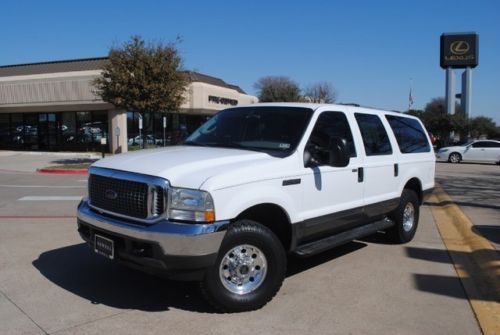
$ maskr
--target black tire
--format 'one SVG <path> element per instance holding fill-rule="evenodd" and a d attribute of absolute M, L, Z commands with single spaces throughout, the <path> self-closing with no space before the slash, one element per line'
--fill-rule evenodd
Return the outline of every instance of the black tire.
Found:
<path fill-rule="evenodd" d="M 449 157 L 448 162 L 453 163 L 460 163 L 462 159 L 462 157 L 460 153 L 454 152 L 449 155 Z"/>
<path fill-rule="evenodd" d="M 417 194 L 412 190 L 408 189 L 404 189 L 401 196 L 398 208 L 391 213 L 390 218 L 394 221 L 395 225 L 386 231 L 389 241 L 396 243 L 406 243 L 412 240 L 416 232 L 419 219 L 419 206 L 420 206 Z M 408 210 L 408 215 L 411 210 L 413 208 L 413 222 L 410 227 L 408 220 L 405 220 L 405 210 Z"/>
<path fill-rule="evenodd" d="M 253 310 L 261 308 L 275 296 L 282 284 L 286 273 L 286 264 L 287 260 L 285 251 L 280 241 L 273 232 L 266 227 L 254 221 L 248 220 L 239 220 L 230 226 L 222 243 L 216 263 L 213 267 L 208 269 L 204 279 L 200 284 L 203 295 L 210 304 L 221 312 L 239 312 Z M 233 250 L 245 251 L 245 249 L 236 249 L 242 246 L 255 247 L 259 255 L 263 255 L 266 262 L 265 273 L 262 280 L 256 288 L 249 292 L 240 294 L 234 292 L 225 286 L 233 283 L 229 280 L 223 279 L 224 267 Z M 257 266 L 250 265 L 250 267 L 257 268 Z M 253 259 L 255 254 L 250 255 Z"/>

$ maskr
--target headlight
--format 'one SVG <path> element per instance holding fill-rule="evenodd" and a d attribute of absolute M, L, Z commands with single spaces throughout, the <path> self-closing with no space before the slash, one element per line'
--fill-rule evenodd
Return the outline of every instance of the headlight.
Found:
<path fill-rule="evenodd" d="M 196 190 L 179 188 L 171 188 L 169 191 L 169 198 L 168 215 L 170 219 L 177 220 L 203 222 L 215 222 L 215 215 L 214 206 L 212 198 L 208 192 Z"/>

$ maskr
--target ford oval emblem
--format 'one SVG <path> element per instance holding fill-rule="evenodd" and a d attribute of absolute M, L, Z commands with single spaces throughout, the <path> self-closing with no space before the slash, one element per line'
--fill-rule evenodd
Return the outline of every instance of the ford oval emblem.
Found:
<path fill-rule="evenodd" d="M 105 198 L 111 200 L 115 200 L 118 196 L 117 192 L 111 189 L 109 189 L 105 191 Z"/>

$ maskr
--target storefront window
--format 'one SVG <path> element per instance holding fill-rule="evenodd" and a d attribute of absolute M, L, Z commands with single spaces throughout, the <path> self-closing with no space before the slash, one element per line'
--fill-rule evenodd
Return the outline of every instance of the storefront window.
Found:
<path fill-rule="evenodd" d="M 24 137 L 24 135 L 23 114 L 17 113 L 19 114 L 11 114 L 11 120 L 10 129 L 11 129 L 10 133 L 12 146 L 11 147 L 12 149 L 17 150 L 23 149 Z"/>
<path fill-rule="evenodd" d="M 11 141 L 10 132 L 10 125 L 9 114 L 0 114 L 0 147 L 1 149 L 5 149 L 9 147 Z"/>
<path fill-rule="evenodd" d="M 61 149 L 66 150 L 78 150 L 79 146 L 77 141 L 77 137 L 76 116 L 75 112 L 64 112 L 60 114 L 60 120 L 58 123 L 60 134 L 60 143 Z"/>
<path fill-rule="evenodd" d="M 92 112 L 76 112 L 76 140 L 86 151 L 101 151 L 101 138 L 107 138 L 108 128 L 107 111 L 96 111 Z M 108 143 L 109 148 L 109 140 Z"/>

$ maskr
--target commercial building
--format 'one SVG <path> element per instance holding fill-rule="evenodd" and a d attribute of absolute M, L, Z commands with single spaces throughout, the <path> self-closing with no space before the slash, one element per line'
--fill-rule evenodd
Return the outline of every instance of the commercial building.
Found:
<path fill-rule="evenodd" d="M 155 145 L 167 145 L 176 143 L 196 128 L 209 117 L 222 109 L 235 105 L 257 103 L 257 98 L 247 94 L 237 86 L 229 84 L 218 78 L 191 71 L 184 71 L 189 83 L 186 89 L 186 100 L 179 110 L 166 113 L 146 114 L 140 122 L 138 112 L 121 110 L 110 104 L 102 101 L 91 83 L 101 72 L 108 59 L 104 57 L 15 65 L 0 66 L 0 149 L 58 151 L 101 151 L 101 139 L 106 138 L 106 150 L 113 152 L 126 152 L 129 146 L 140 145 L 143 137 L 139 136 L 139 122 L 147 143 Z"/>

